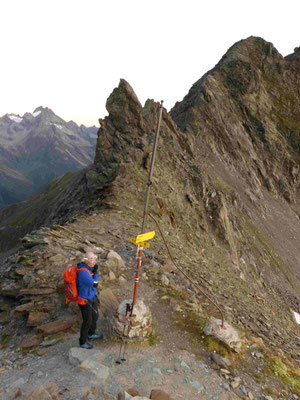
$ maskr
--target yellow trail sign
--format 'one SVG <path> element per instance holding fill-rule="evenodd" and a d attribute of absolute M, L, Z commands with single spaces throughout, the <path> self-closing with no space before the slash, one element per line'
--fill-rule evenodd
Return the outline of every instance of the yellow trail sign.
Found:
<path fill-rule="evenodd" d="M 146 242 L 145 241 L 153 239 L 155 235 L 155 231 L 150 231 L 152 232 L 146 232 L 148 233 L 141 234 L 136 237 L 136 243 L 139 244 L 142 242 Z"/>
<path fill-rule="evenodd" d="M 130 238 L 130 242 L 135 243 L 133 244 L 137 244 L 143 247 L 149 248 L 150 247 L 149 243 L 145 242 L 143 242 L 137 243 L 135 238 Z"/>
<path fill-rule="evenodd" d="M 145 241 L 150 240 L 155 236 L 155 231 L 151 231 L 143 234 L 138 235 L 136 238 L 130 238 L 130 242 L 134 243 L 135 244 L 139 245 L 143 247 L 149 248 L 150 244 Z"/>

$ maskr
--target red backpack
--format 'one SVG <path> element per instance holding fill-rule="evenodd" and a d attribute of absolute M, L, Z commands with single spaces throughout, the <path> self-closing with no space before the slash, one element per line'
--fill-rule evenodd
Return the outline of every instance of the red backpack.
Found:
<path fill-rule="evenodd" d="M 76 266 L 72 265 L 68 265 L 64 272 L 63 276 L 66 294 L 66 304 L 70 301 L 76 302 L 81 305 L 85 305 L 87 302 L 87 300 L 79 296 L 78 297 L 77 282 L 77 277 L 78 273 L 80 270 L 84 270 L 88 272 L 90 275 L 90 272 L 85 268 L 79 268 Z"/>

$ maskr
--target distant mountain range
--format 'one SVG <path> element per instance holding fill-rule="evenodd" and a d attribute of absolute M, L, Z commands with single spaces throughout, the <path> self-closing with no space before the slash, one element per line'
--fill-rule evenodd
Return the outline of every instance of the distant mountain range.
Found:
<path fill-rule="evenodd" d="M 94 158 L 98 127 L 79 126 L 73 121 L 67 122 L 58 116 L 49 108 L 38 107 L 33 113 L 25 113 L 22 117 L 14 114 L 7 114 L 0 118 L 0 209 L 13 203 L 21 201 L 40 190 L 53 179 L 69 171 L 76 171 L 92 163 Z"/>

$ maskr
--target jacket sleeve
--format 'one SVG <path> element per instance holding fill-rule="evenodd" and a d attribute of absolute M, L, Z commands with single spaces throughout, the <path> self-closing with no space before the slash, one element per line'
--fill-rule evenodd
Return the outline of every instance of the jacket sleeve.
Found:
<path fill-rule="evenodd" d="M 95 274 L 93 274 L 93 277 L 92 275 L 94 282 L 99 282 L 99 277 L 97 273 Z"/>

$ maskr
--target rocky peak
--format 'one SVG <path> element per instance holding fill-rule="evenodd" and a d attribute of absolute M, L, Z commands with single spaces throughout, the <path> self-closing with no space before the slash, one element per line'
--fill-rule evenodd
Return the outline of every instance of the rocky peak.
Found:
<path fill-rule="evenodd" d="M 291 74 L 290 67 L 272 44 L 267 42 L 260 38 L 252 37 L 237 43 L 231 47 L 215 68 L 194 84 L 185 98 L 174 106 L 170 113 L 172 117 L 182 131 L 187 133 L 199 147 L 201 142 L 213 151 L 221 161 L 242 174 L 253 189 L 260 192 L 262 186 L 275 193 L 283 196 L 288 200 L 294 202 L 299 178 L 298 172 L 300 151 L 299 142 L 299 124 L 300 110 L 299 87 L 295 73 Z"/>
<path fill-rule="evenodd" d="M 285 57 L 286 60 L 292 62 L 294 62 L 300 70 L 300 46 L 294 49 L 294 53 L 291 54 Z"/>
<path fill-rule="evenodd" d="M 45 114 L 54 114 L 54 112 L 52 111 L 53 110 L 47 107 L 40 106 L 38 107 L 34 110 L 34 113 L 36 113 L 40 111 L 41 112 Z"/>
<path fill-rule="evenodd" d="M 126 158 L 130 149 L 138 147 L 143 147 L 141 136 L 143 132 L 142 106 L 132 88 L 124 79 L 121 79 L 118 87 L 113 90 L 106 103 L 106 107 L 109 114 L 105 119 L 99 120 L 100 126 L 96 150 L 95 163 L 96 167 L 101 171 L 105 165 L 106 170 L 110 169 L 112 174 L 116 173 L 120 165 Z"/>
<path fill-rule="evenodd" d="M 266 41 L 260 37 L 250 36 L 249 38 L 241 40 L 233 45 L 220 60 L 219 64 L 226 63 L 235 59 L 239 59 L 244 61 L 253 63 L 254 59 L 257 61 L 257 65 L 264 60 L 270 57 L 272 59 L 282 59 L 282 57 L 272 43 Z"/>

